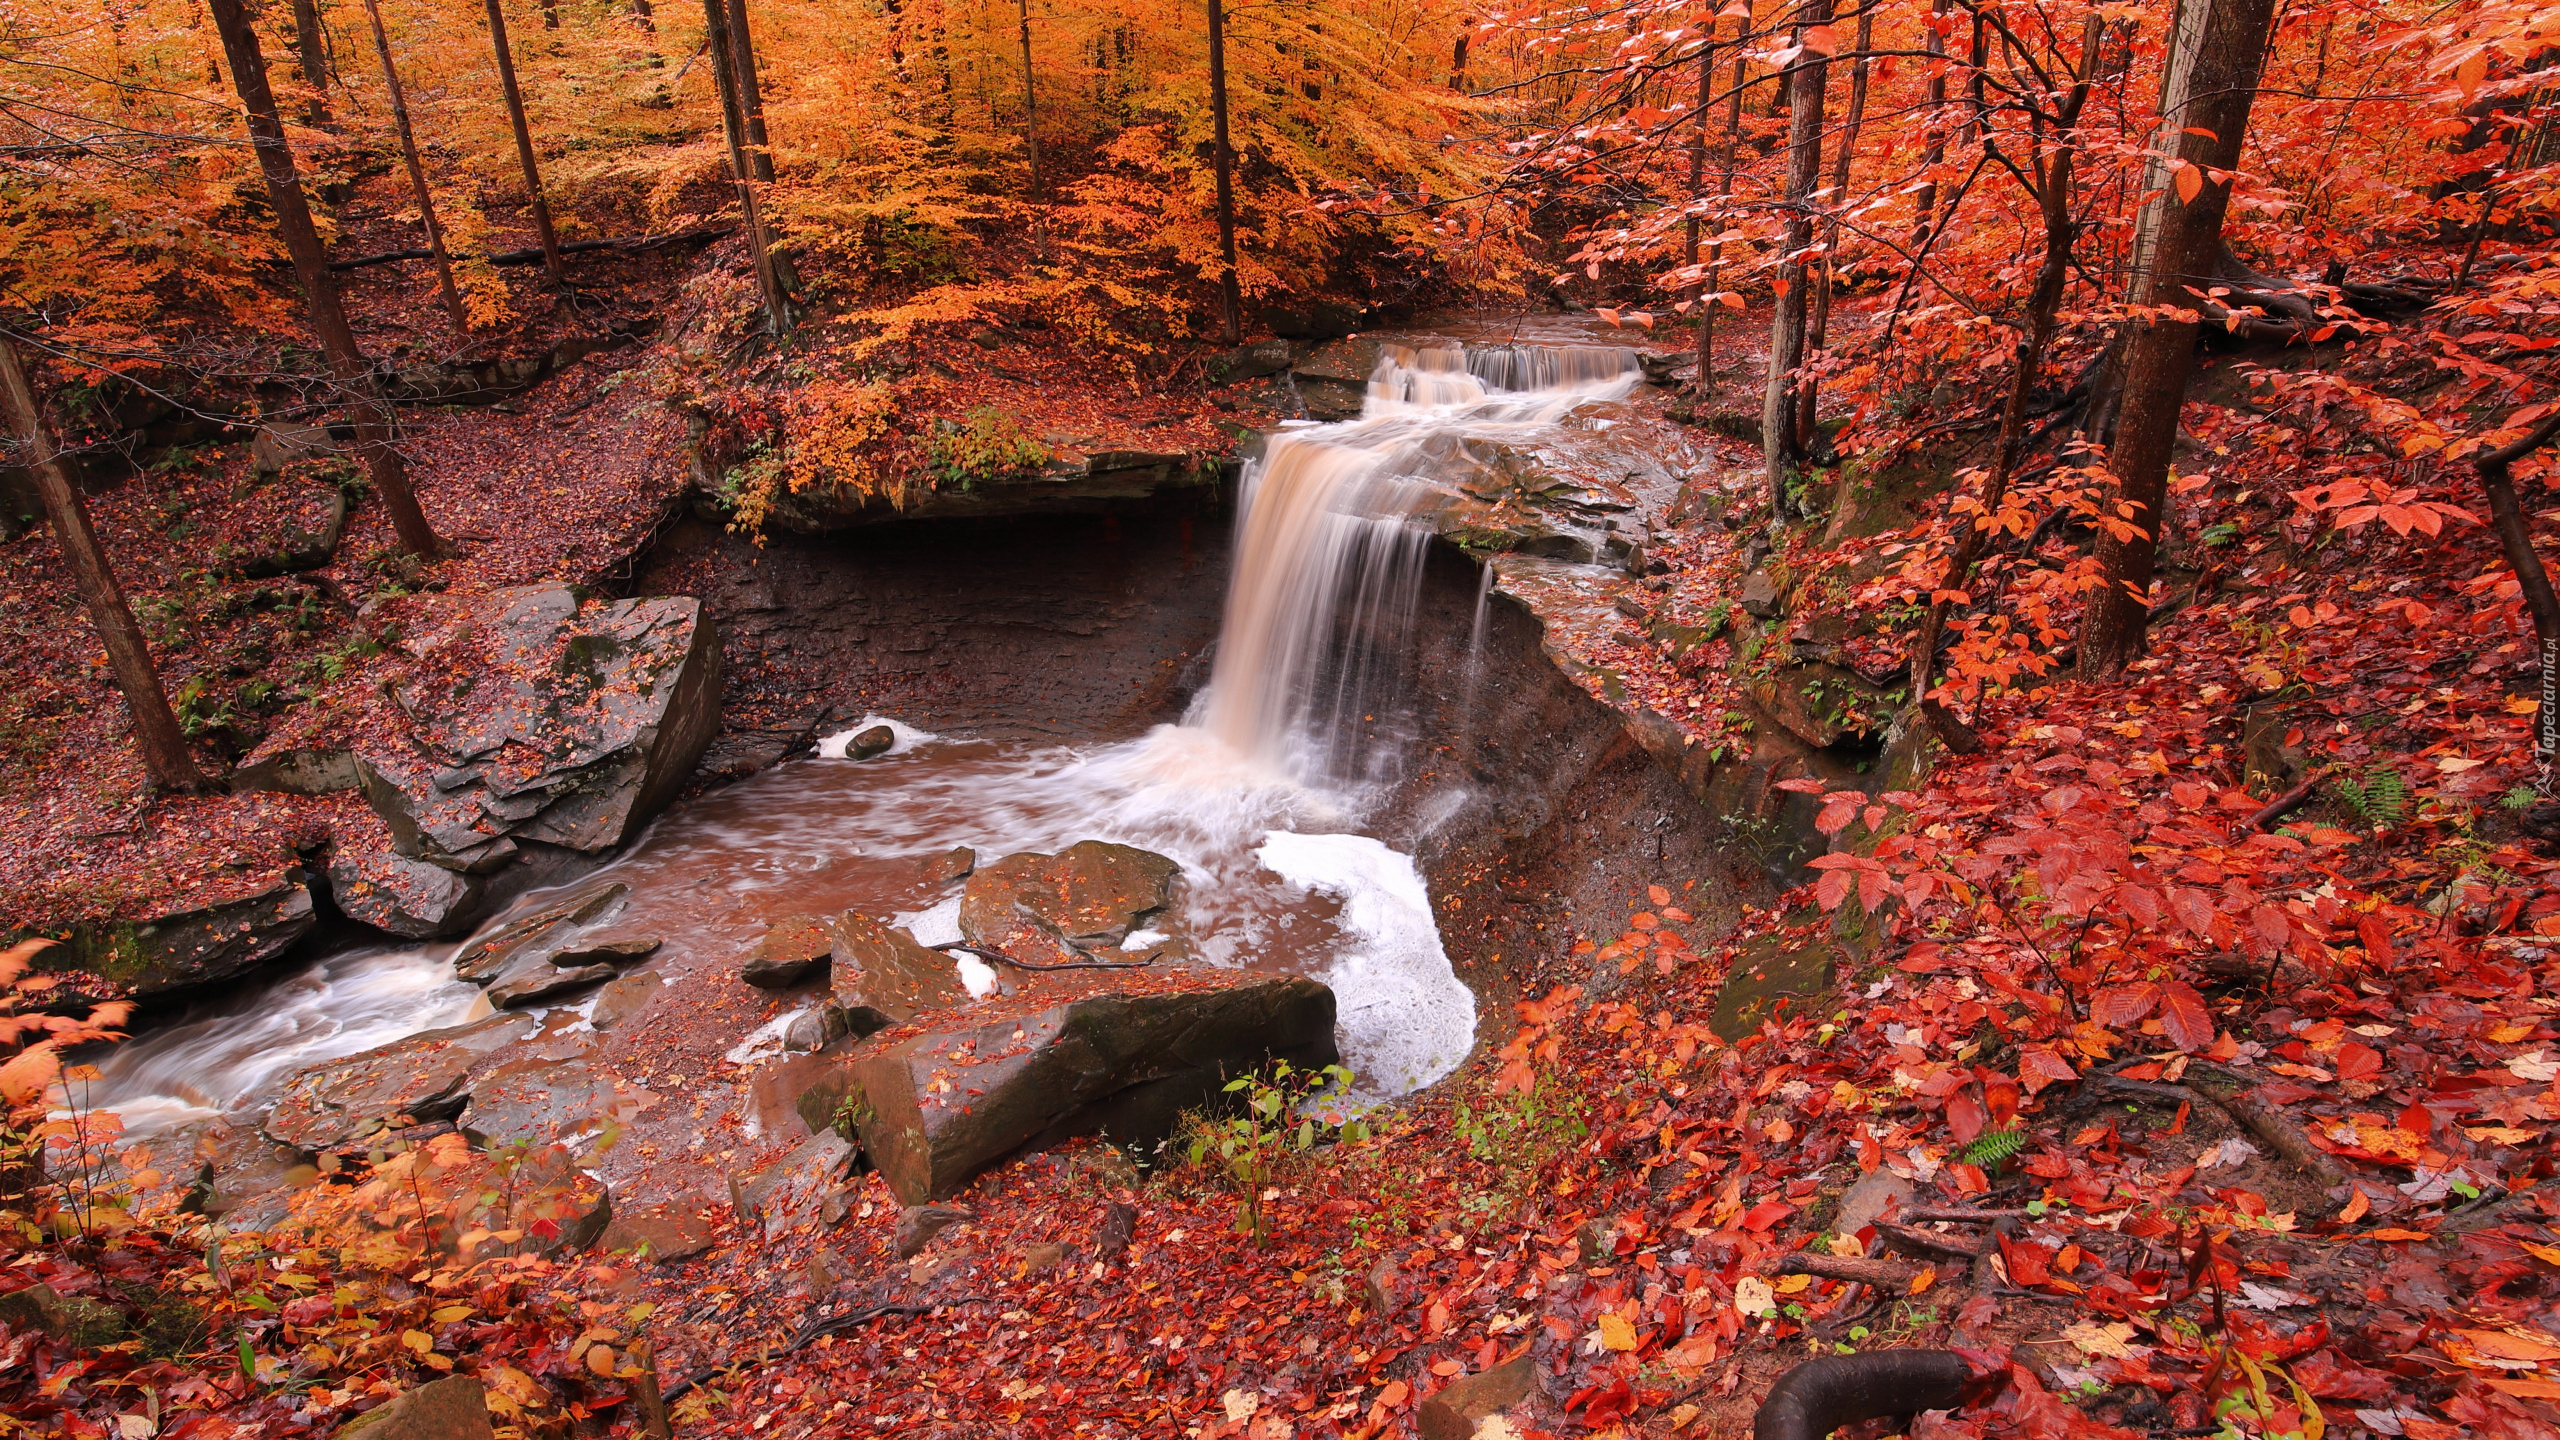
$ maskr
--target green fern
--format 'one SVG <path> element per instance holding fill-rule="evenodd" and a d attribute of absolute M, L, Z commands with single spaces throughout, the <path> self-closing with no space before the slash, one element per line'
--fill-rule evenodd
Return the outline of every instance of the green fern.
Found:
<path fill-rule="evenodd" d="M 1984 1132 L 1966 1147 L 1960 1158 L 1965 1163 L 1996 1170 L 2026 1147 L 2027 1135 L 2022 1126 Z"/>
<path fill-rule="evenodd" d="M 2353 810 L 2369 829 L 2382 830 L 2397 824 L 2407 813 L 2409 793 L 2402 778 L 2391 767 L 2378 765 L 2369 770 L 2361 780 L 2351 776 L 2342 776 L 2333 782 L 2333 790 L 2341 800 Z"/>

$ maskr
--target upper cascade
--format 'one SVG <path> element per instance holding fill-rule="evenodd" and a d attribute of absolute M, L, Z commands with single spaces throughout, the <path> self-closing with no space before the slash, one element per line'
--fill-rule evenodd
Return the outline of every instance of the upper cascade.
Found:
<path fill-rule="evenodd" d="M 1563 395 L 1630 384 L 1642 371 L 1635 351 L 1626 347 L 1534 345 L 1465 346 L 1457 345 L 1422 346 L 1390 343 L 1381 346 L 1380 361 L 1369 383 L 1369 398 L 1391 404 L 1432 406 L 1467 405 L 1505 396 Z"/>

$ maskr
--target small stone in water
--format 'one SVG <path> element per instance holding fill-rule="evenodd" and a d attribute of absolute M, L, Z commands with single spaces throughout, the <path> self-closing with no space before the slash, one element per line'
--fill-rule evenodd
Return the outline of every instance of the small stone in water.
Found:
<path fill-rule="evenodd" d="M 878 725 L 862 731 L 855 735 L 848 744 L 845 754 L 848 759 L 863 760 L 885 753 L 893 747 L 896 739 L 895 733 L 888 725 Z"/>

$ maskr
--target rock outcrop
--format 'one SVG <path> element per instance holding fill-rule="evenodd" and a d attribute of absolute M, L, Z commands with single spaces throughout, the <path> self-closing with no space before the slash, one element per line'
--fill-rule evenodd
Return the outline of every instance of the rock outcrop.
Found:
<path fill-rule="evenodd" d="M 848 1067 L 861 1095 L 852 1115 L 866 1151 L 900 1201 L 911 1205 L 949 1198 L 974 1175 L 1020 1150 L 1040 1148 L 1080 1134 L 1100 1134 L 1141 1152 L 1170 1137 L 1182 1111 L 1223 1102 L 1225 1082 L 1280 1059 L 1313 1068 L 1336 1061 L 1332 990 L 1312 979 L 1167 972 L 1151 975 L 1144 993 L 1106 993 L 1039 1007 L 989 1000 L 913 1032 L 895 1031 L 867 1040 L 850 1054 Z"/>
<path fill-rule="evenodd" d="M 463 874 L 383 849 L 344 851 L 332 857 L 328 869 L 332 897 L 347 917 L 403 938 L 427 939 L 453 935 L 466 928 L 483 898 L 487 882 L 481 877 Z"/>
<path fill-rule="evenodd" d="M 675 797 L 719 726 L 720 653 L 713 627 L 690 597 L 584 603 L 566 586 L 506 589 L 450 609 L 441 628 L 418 647 L 419 665 L 390 694 L 405 724 L 356 752 L 364 796 L 389 826 L 396 851 L 461 873 L 483 873 L 504 863 L 529 841 L 592 854 L 618 846 Z"/>

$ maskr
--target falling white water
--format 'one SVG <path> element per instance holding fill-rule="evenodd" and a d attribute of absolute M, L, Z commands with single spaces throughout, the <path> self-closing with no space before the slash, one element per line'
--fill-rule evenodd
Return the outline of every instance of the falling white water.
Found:
<path fill-rule="evenodd" d="M 1211 682 L 1195 711 L 1194 721 L 1234 750 L 1308 783 L 1339 785 L 1376 777 L 1378 755 L 1366 752 L 1375 715 L 1391 707 L 1393 678 L 1404 658 L 1428 534 L 1412 517 L 1438 490 L 1427 477 L 1427 454 L 1453 440 L 1527 439 L 1583 403 L 1623 397 L 1642 378 L 1631 350 L 1586 346 L 1414 347 L 1386 345 L 1358 421 L 1277 432 L 1245 477 L 1235 562 Z"/>

